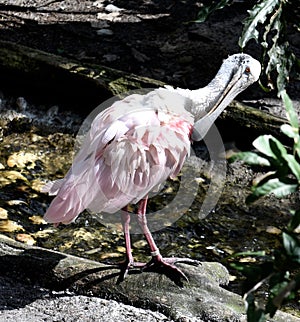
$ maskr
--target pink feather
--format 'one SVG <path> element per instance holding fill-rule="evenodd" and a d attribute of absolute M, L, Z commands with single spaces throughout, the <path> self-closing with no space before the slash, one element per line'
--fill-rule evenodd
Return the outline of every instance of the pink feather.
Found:
<path fill-rule="evenodd" d="M 51 223 L 68 223 L 74 220 L 85 209 L 98 213 L 102 212 L 113 213 L 131 203 L 136 203 L 161 184 L 169 177 L 173 177 L 178 174 L 190 149 L 190 135 L 193 124 L 193 116 L 184 109 L 186 98 L 177 94 L 164 89 L 160 89 L 143 96 L 135 94 L 115 103 L 109 108 L 100 113 L 94 120 L 82 146 L 75 158 L 72 166 L 64 179 L 47 185 L 44 190 L 52 194 L 57 194 L 45 214 L 45 220 Z"/>

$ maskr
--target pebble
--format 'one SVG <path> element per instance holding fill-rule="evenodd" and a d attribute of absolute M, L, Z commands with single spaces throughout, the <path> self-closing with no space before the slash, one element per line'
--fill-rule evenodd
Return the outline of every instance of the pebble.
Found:
<path fill-rule="evenodd" d="M 20 231 L 24 231 L 24 228 L 20 225 L 14 221 L 10 220 L 4 220 L 0 222 L 0 232 L 7 232 L 7 233 L 11 232 Z"/>
<path fill-rule="evenodd" d="M 267 226 L 266 231 L 266 232 L 272 234 L 279 235 L 283 232 L 278 228 L 273 226 Z"/>
<path fill-rule="evenodd" d="M 27 108 L 28 105 L 27 102 L 24 97 L 18 97 L 16 101 L 16 106 L 17 104 L 18 109 L 20 112 L 24 112 Z"/>
<path fill-rule="evenodd" d="M 28 166 L 28 168 L 32 168 L 36 165 L 34 163 L 38 158 L 35 154 L 27 152 L 16 152 L 18 153 L 14 153 L 8 157 L 7 164 L 9 167 L 13 167 L 15 166 L 18 168 L 25 168 L 29 163 L 32 165 Z"/>
<path fill-rule="evenodd" d="M 110 4 L 106 6 L 105 9 L 106 11 L 111 13 L 115 12 L 119 12 L 123 10 L 125 9 L 123 9 L 118 7 L 112 4 Z"/>
<path fill-rule="evenodd" d="M 103 0 L 96 0 L 98 1 L 94 1 L 92 5 L 93 6 L 99 8 L 103 8 L 104 7 L 103 2 Z"/>
<path fill-rule="evenodd" d="M 48 223 L 43 219 L 43 217 L 36 215 L 29 217 L 29 221 L 30 219 L 32 223 L 37 225 L 46 224 Z"/>
<path fill-rule="evenodd" d="M 24 204 L 26 205 L 26 202 L 22 200 L 9 200 L 8 202 L 7 200 L 7 204 L 10 206 L 14 206 Z"/>
<path fill-rule="evenodd" d="M 17 240 L 25 244 L 29 245 L 33 246 L 36 242 L 33 237 L 29 234 L 28 234 L 21 233 L 16 235 L 16 240 Z"/>
<path fill-rule="evenodd" d="M 112 54 L 106 54 L 108 55 L 103 55 L 103 57 L 107 62 L 111 62 L 116 61 L 119 57 L 119 56 Z"/>
<path fill-rule="evenodd" d="M 0 207 L 0 220 L 3 220 L 8 219 L 8 213 L 6 209 Z"/>
<path fill-rule="evenodd" d="M 17 181 L 15 180 L 18 180 L 27 181 L 26 177 L 21 174 L 20 172 L 11 170 L 13 171 L 2 171 L 2 176 L 0 176 L 0 187 L 2 187 L 6 185 L 10 184 Z"/>
<path fill-rule="evenodd" d="M 96 34 L 102 36 L 112 36 L 114 34 L 112 30 L 104 28 L 96 30 Z"/>

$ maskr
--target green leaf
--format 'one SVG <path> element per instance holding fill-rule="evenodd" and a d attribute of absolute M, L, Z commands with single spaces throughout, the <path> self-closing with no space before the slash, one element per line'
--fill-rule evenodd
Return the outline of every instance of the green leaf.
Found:
<path fill-rule="evenodd" d="M 284 232 L 282 235 L 283 237 L 283 244 L 285 249 L 287 253 L 292 259 L 293 261 L 299 263 L 300 265 L 300 244 L 299 240 L 295 237 L 289 234 Z"/>
<path fill-rule="evenodd" d="M 253 202 L 261 197 L 266 195 L 272 193 L 278 198 L 280 198 L 284 197 L 293 192 L 297 191 L 298 185 L 296 184 L 292 184 L 281 181 L 279 178 L 273 178 L 264 183 L 264 184 L 253 187 L 253 193 L 249 196 L 247 197 L 246 202 L 249 203 Z"/>
<path fill-rule="evenodd" d="M 231 267 L 241 272 L 247 279 L 247 283 L 249 287 L 253 287 L 254 286 L 262 280 L 264 279 L 272 273 L 274 269 L 273 262 L 269 261 L 268 262 L 264 262 L 260 264 L 254 263 L 237 262 L 231 263 L 230 264 Z"/>
<path fill-rule="evenodd" d="M 286 109 L 287 115 L 288 121 L 289 119 L 290 124 L 294 130 L 295 130 L 297 134 L 299 130 L 299 125 L 298 116 L 293 106 L 293 104 L 290 98 L 286 92 L 285 90 L 284 90 L 279 93 L 284 103 Z"/>
<path fill-rule="evenodd" d="M 296 278 L 291 280 L 288 282 L 286 281 L 285 285 L 281 285 L 284 286 L 279 290 L 277 294 L 274 294 L 274 298 L 272 299 L 273 305 L 279 308 L 283 303 L 286 300 L 290 300 L 295 298 L 297 293 L 297 291 L 299 288 L 299 276 L 296 276 Z"/>
<path fill-rule="evenodd" d="M 295 55 L 292 53 L 290 53 L 290 46 L 288 42 L 284 42 L 281 46 L 283 50 L 283 56 L 282 54 L 281 59 L 277 65 L 278 76 L 277 79 L 277 84 L 278 92 L 285 89 L 286 83 L 290 82 L 289 81 L 292 68 L 295 62 Z"/>
<path fill-rule="evenodd" d="M 197 19 L 193 22 L 200 23 L 205 22 L 208 17 L 215 11 L 221 9 L 222 9 L 226 6 L 231 4 L 232 0 L 222 0 L 220 1 L 213 1 L 213 3 L 209 6 L 205 6 L 198 12 Z"/>
<path fill-rule="evenodd" d="M 299 159 L 300 157 L 300 136 L 297 141 L 296 143 L 295 141 L 294 150 L 297 155 L 298 154 Z"/>
<path fill-rule="evenodd" d="M 264 158 L 253 152 L 241 152 L 234 154 L 229 160 L 229 162 L 233 162 L 237 160 L 240 160 L 250 165 L 269 166 L 270 166 L 270 163 L 268 159 Z"/>
<path fill-rule="evenodd" d="M 248 256 L 266 256 L 266 252 L 264 250 L 262 251 L 247 251 L 235 253 L 229 257 L 235 258 L 233 257 Z"/>
<path fill-rule="evenodd" d="M 284 274 L 278 273 L 273 276 L 273 278 L 271 278 L 269 283 L 270 287 L 270 293 L 266 307 L 265 312 L 270 314 L 270 318 L 274 316 L 277 310 L 280 307 L 281 303 L 274 303 L 273 299 L 285 289 L 288 284 L 288 282 L 286 279 Z"/>
<path fill-rule="evenodd" d="M 256 191 L 259 191 L 259 194 L 264 195 L 271 193 L 273 193 L 276 197 L 281 198 L 297 190 L 297 184 L 288 184 L 284 182 L 280 181 L 280 179 L 276 178 L 272 179 L 271 179 L 261 186 L 256 188 Z"/>
<path fill-rule="evenodd" d="M 259 23 L 264 24 L 268 15 L 269 14 L 273 11 L 276 6 L 280 3 L 280 0 L 264 0 L 257 4 L 250 10 L 248 11 L 249 15 L 249 16 L 244 22 L 244 26 L 241 37 L 240 36 L 239 43 L 240 48 L 244 48 L 249 40 L 254 38 L 257 42 L 259 39 L 259 31 L 257 30 Z"/>
<path fill-rule="evenodd" d="M 274 87 L 271 81 L 271 71 L 276 70 L 278 74 L 277 77 L 277 87 L 278 91 L 283 90 L 287 81 L 288 75 L 288 61 L 286 57 L 286 53 L 287 47 L 279 42 L 282 27 L 281 26 L 281 21 L 280 19 L 282 11 L 282 7 L 281 3 L 278 9 L 271 15 L 269 23 L 265 28 L 265 32 L 263 38 L 267 44 L 264 51 L 264 57 L 267 53 L 268 59 L 266 68 L 265 73 L 268 77 L 269 81 L 269 86 Z M 271 36 L 269 35 L 273 35 L 272 42 L 267 40 Z"/>
<path fill-rule="evenodd" d="M 295 128 L 288 124 L 283 124 L 280 128 L 283 133 L 289 137 L 293 139 L 297 138 L 299 135 L 297 130 L 295 130 Z"/>
<path fill-rule="evenodd" d="M 281 96 L 285 106 L 287 114 L 287 117 L 290 123 L 290 125 L 286 124 L 282 125 L 281 128 L 282 132 L 292 139 L 294 139 L 294 153 L 298 155 L 299 158 L 300 156 L 300 142 L 299 127 L 299 123 L 298 116 L 293 106 L 293 104 L 291 100 L 285 90 L 284 90 L 279 93 L 280 97 Z"/>
<path fill-rule="evenodd" d="M 288 154 L 284 156 L 285 160 L 286 160 L 290 170 L 294 174 L 297 179 L 299 184 L 300 184 L 300 165 L 296 160 L 294 156 L 290 154 Z"/>
<path fill-rule="evenodd" d="M 280 161 L 282 163 L 284 158 L 284 161 L 287 154 L 287 150 L 286 149 L 280 141 L 273 137 L 271 137 L 269 142 L 271 150 L 272 150 L 276 157 L 276 159 Z"/>
<path fill-rule="evenodd" d="M 278 172 L 274 171 L 268 171 L 268 172 L 258 176 L 252 182 L 253 190 L 254 188 L 254 187 L 263 185 L 266 182 L 271 179 L 279 177 L 278 176 Z"/>
<path fill-rule="evenodd" d="M 265 25 L 265 31 L 263 35 L 263 41 L 262 46 L 266 48 L 268 48 L 268 37 L 270 32 L 272 31 L 274 32 L 272 32 L 274 36 L 272 37 L 273 45 L 274 46 L 275 44 L 275 47 L 278 40 L 281 28 L 280 17 L 281 17 L 282 9 L 281 3 L 274 13 L 270 16 L 269 23 Z M 272 59 L 272 57 L 269 58 Z M 275 30 L 276 32 L 273 31 Z"/>
<path fill-rule="evenodd" d="M 297 228 L 300 224 L 300 209 L 298 210 L 294 213 L 292 218 L 288 225 L 288 229 L 291 231 L 292 231 Z"/>
<path fill-rule="evenodd" d="M 271 135 L 263 135 L 261 136 L 260 136 L 256 139 L 252 143 L 255 148 L 263 154 L 275 159 L 276 157 L 276 156 L 273 152 L 270 146 L 269 140 L 272 138 L 275 138 Z"/>
<path fill-rule="evenodd" d="M 280 0 L 278 7 L 274 7 L 272 14 L 268 16 L 268 22 L 264 24 L 265 30 L 263 34 L 263 40 L 261 44 L 264 48 L 263 53 L 263 57 L 262 61 L 266 61 L 267 63 L 265 70 L 265 73 L 268 79 L 268 87 L 273 89 L 274 87 L 272 80 L 272 71 L 277 71 L 277 78 L 276 82 L 278 94 L 285 89 L 287 83 L 289 79 L 289 75 L 295 59 L 295 55 L 290 53 L 290 46 L 288 42 L 283 42 L 282 39 L 283 32 L 284 22 L 284 16 L 282 18 L 283 8 L 286 4 L 284 0 Z M 268 58 L 265 56 L 268 55 Z"/>
<path fill-rule="evenodd" d="M 270 315 L 271 319 L 274 316 L 278 308 L 279 310 L 280 306 L 278 306 L 274 305 L 273 300 L 273 296 L 270 296 L 268 299 L 267 305 L 266 306 L 265 313 Z M 283 288 L 285 285 L 286 284 L 281 284 L 283 285 L 279 285 Z"/>
<path fill-rule="evenodd" d="M 285 159 L 284 158 L 286 154 L 287 156 L 287 152 L 285 148 L 282 144 L 281 142 L 271 135 L 263 135 L 254 140 L 253 145 L 258 151 L 272 158 L 277 166 L 280 166 L 281 163 L 285 163 Z"/>
<path fill-rule="evenodd" d="M 246 301 L 247 313 L 247 321 L 250 322 L 264 322 L 266 321 L 266 317 L 262 308 L 256 306 L 254 295 L 250 293 L 246 298 L 245 301 Z"/>
<path fill-rule="evenodd" d="M 263 84 L 260 78 L 258 82 L 259 84 L 259 85 L 263 91 L 267 93 L 271 92 L 271 89 Z"/>
<path fill-rule="evenodd" d="M 276 70 L 278 74 L 276 83 L 278 92 L 280 92 L 284 90 L 287 82 L 288 82 L 290 67 L 290 62 L 287 51 L 288 49 L 288 45 L 286 44 L 282 44 L 278 45 L 276 42 L 268 51 L 269 60 L 268 65 L 266 72 L 270 79 L 271 72 L 272 70 Z"/>

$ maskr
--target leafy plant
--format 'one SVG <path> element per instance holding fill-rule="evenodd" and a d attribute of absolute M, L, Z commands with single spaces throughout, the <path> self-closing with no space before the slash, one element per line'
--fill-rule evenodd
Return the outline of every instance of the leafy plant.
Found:
<path fill-rule="evenodd" d="M 272 317 L 281 306 L 285 302 L 294 298 L 300 289 L 300 210 L 290 212 L 292 217 L 282 234 L 282 243 L 281 248 L 273 250 L 270 256 L 265 256 L 265 253 L 260 254 L 256 252 L 255 256 L 261 259 L 260 264 L 248 264 L 237 262 L 232 264 L 233 267 L 241 271 L 253 284 L 251 289 L 245 294 L 244 298 L 247 304 L 247 317 L 249 322 L 265 321 L 267 313 Z M 257 138 L 253 143 L 258 152 L 244 152 L 238 153 L 232 157 L 230 161 L 241 160 L 249 164 L 268 168 L 270 171 L 256 180 L 252 187 L 252 194 L 247 198 L 247 202 L 252 202 L 266 195 L 271 193 L 278 197 L 283 197 L 298 190 L 300 186 L 300 139 L 298 118 L 288 94 L 283 90 L 280 94 L 282 98 L 286 108 L 289 124 L 282 125 L 281 130 L 285 135 L 292 139 L 292 146 L 290 151 L 278 140 L 274 137 L 270 135 L 264 135 Z M 254 295 L 255 291 L 267 283 L 269 295 L 264 306 L 264 307 L 258 305 Z"/>
<path fill-rule="evenodd" d="M 300 141 L 298 117 L 294 109 L 291 101 L 286 92 L 287 91 L 282 91 L 280 95 L 282 96 L 287 112 L 288 119 L 290 124 L 285 124 L 281 126 L 281 131 L 286 135 L 293 140 L 293 144 L 292 151 L 289 152 L 281 142 L 272 135 L 263 135 L 259 137 L 253 142 L 253 146 L 257 149 L 257 152 L 241 152 L 234 155 L 231 160 L 232 161 L 239 159 L 249 164 L 268 167 L 269 171 L 261 177 L 256 179 L 252 187 L 252 194 L 247 197 L 246 201 L 247 203 L 252 202 L 265 195 L 271 193 L 280 198 L 298 190 L 300 185 L 300 166 L 299 162 L 300 158 Z"/>
<path fill-rule="evenodd" d="M 206 21 L 207 19 L 214 11 L 222 9 L 226 6 L 229 5 L 231 5 L 232 1 L 233 0 L 223 0 L 219 1 L 212 1 L 210 5 L 206 6 L 205 6 L 199 11 L 196 20 L 193 22 L 201 23 Z"/>
<path fill-rule="evenodd" d="M 278 94 L 284 90 L 291 74 L 293 65 L 299 69 L 300 61 L 292 51 L 287 34 L 287 27 L 300 31 L 300 27 L 299 6 L 297 6 L 297 1 L 279 0 L 261 0 L 256 3 L 251 10 L 247 10 L 249 15 L 243 22 L 244 26 L 239 41 L 239 45 L 243 50 L 252 38 L 262 46 L 262 56 L 261 60 L 263 68 L 263 72 L 267 79 L 267 85 L 260 84 L 267 91 L 275 88 L 272 78 L 274 72 L 278 73 L 276 82 Z M 214 11 L 222 9 L 225 7 L 233 4 L 233 0 L 224 0 L 220 1 L 211 1 L 211 4 L 202 8 L 198 14 L 196 22 L 204 22 Z"/>
<path fill-rule="evenodd" d="M 291 101 L 285 90 L 286 85 L 290 76 L 299 77 L 300 61 L 293 52 L 287 34 L 293 29 L 300 32 L 299 1 L 277 0 L 260 0 L 255 3 L 251 10 L 248 10 L 248 17 L 243 21 L 244 26 L 239 41 L 239 46 L 243 49 L 253 40 L 260 44 L 262 49 L 261 63 L 263 67 L 264 85 L 261 80 L 261 86 L 267 91 L 274 89 L 275 84 L 272 80 L 276 75 L 276 84 L 278 94 L 282 99 L 286 108 L 289 124 L 284 124 L 280 129 L 292 142 L 291 146 L 287 147 L 272 135 L 262 135 L 253 142 L 256 152 L 242 152 L 233 156 L 231 160 L 241 160 L 246 163 L 268 169 L 266 173 L 255 180 L 251 192 L 246 201 L 250 203 L 268 194 L 272 194 L 279 198 L 284 197 L 291 193 L 298 191 L 300 186 L 300 139 L 298 118 Z M 247 318 L 249 322 L 265 322 L 268 315 L 273 317 L 278 309 L 286 302 L 296 297 L 300 289 L 300 208 L 296 211 L 291 211 L 291 219 L 282 233 L 281 238 L 282 242 L 280 247 L 271 251 L 268 255 L 264 252 L 243 253 L 235 254 L 234 259 L 245 256 L 257 257 L 256 263 L 246 263 L 239 261 L 232 262 L 232 266 L 243 273 L 251 286 L 249 291 L 245 294 L 244 298 L 247 305 Z M 228 6 L 233 5 L 234 0 L 223 0 L 221 1 L 212 1 L 199 12 L 196 22 L 200 23 L 205 21 L 215 10 L 221 10 Z M 256 292 L 264 285 L 268 290 L 268 298 L 262 303 L 257 299 Z"/>

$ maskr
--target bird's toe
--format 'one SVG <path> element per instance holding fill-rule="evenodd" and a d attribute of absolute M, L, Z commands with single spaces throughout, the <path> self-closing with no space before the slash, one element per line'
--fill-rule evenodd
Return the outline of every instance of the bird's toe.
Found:
<path fill-rule="evenodd" d="M 197 266 L 201 263 L 198 261 L 187 258 L 180 258 L 170 257 L 172 258 L 153 257 L 142 269 L 143 271 L 148 272 L 156 272 L 162 274 L 163 274 L 169 278 L 179 286 L 183 287 L 183 281 L 189 282 L 187 276 L 182 272 L 183 271 L 174 265 L 177 263 L 183 263 L 191 265 Z"/>
<path fill-rule="evenodd" d="M 135 271 L 135 273 L 142 273 L 141 268 L 145 266 L 145 263 L 130 261 L 128 261 L 126 260 L 118 265 L 120 269 L 120 273 L 118 278 L 117 283 L 118 284 L 124 281 L 125 277 L 126 278 L 130 271 L 133 272 L 133 269 L 137 269 Z"/>

